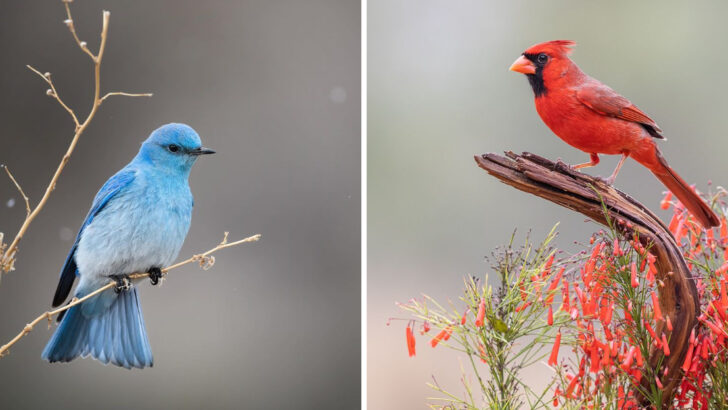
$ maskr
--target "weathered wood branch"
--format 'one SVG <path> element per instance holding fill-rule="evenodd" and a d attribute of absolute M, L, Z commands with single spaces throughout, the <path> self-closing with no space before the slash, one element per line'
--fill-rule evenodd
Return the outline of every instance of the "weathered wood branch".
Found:
<path fill-rule="evenodd" d="M 619 232 L 630 240 L 636 231 L 644 247 L 649 247 L 655 257 L 659 278 L 666 286 L 659 288 L 659 296 L 662 312 L 670 316 L 673 326 L 672 335 L 666 328 L 664 320 L 658 324 L 657 334 L 664 332 L 669 336 L 670 355 L 664 359 L 659 374 L 667 367 L 667 374 L 661 379 L 664 386 L 663 394 L 667 407 L 681 377 L 680 368 L 688 349 L 690 332 L 696 326 L 699 303 L 697 288 L 690 271 L 674 238 L 664 223 L 646 207 L 626 194 L 608 185 L 602 180 L 573 170 L 562 162 L 554 162 L 530 153 L 516 154 L 508 151 L 505 156 L 490 153 L 475 157 L 476 163 L 483 169 L 503 182 L 520 190 L 540 197 L 580 213 L 603 225 L 609 224 L 604 209 L 605 205 L 609 218 L 632 223 L 618 225 Z M 657 365 L 658 352 L 653 352 L 648 362 L 654 369 Z"/>

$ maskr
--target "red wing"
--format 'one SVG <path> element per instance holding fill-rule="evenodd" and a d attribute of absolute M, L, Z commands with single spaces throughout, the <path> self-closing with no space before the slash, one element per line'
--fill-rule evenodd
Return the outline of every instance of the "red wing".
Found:
<path fill-rule="evenodd" d="M 639 123 L 652 128 L 656 131 L 653 136 L 657 138 L 665 138 L 660 135 L 661 130 L 657 124 L 643 112 L 635 106 L 628 100 L 620 95 L 610 88 L 602 84 L 590 84 L 588 83 L 579 88 L 576 93 L 577 99 L 586 106 L 599 114 L 619 118 L 628 121 Z"/>

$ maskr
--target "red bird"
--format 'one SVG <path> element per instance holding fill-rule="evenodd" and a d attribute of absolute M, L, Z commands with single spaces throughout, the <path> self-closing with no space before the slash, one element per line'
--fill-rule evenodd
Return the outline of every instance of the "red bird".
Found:
<path fill-rule="evenodd" d="M 611 185 L 627 157 L 631 157 L 649 169 L 686 207 L 693 216 L 707 229 L 721 223 L 712 210 L 677 173 L 670 168 L 656 145 L 654 139 L 664 139 L 662 132 L 655 122 L 629 101 L 604 84 L 582 72 L 568 57 L 575 42 L 564 40 L 556 40 L 535 45 L 526 50 L 509 69 L 526 75 L 535 95 L 535 105 L 540 117 L 553 132 L 568 144 L 589 154 L 592 161 L 574 166 L 575 169 L 593 166 L 599 163 L 599 154 L 622 155 L 621 161 L 606 182 Z"/>

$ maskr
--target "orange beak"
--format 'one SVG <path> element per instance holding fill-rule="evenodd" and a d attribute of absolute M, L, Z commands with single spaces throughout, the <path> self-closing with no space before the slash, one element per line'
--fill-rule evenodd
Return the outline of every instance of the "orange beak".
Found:
<path fill-rule="evenodd" d="M 524 74 L 535 74 L 536 68 L 534 64 L 528 59 L 522 55 L 510 66 L 509 70 L 517 72 Z"/>

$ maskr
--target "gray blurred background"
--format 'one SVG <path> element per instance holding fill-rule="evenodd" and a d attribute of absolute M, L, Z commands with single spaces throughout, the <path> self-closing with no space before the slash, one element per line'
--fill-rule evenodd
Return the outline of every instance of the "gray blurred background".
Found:
<path fill-rule="evenodd" d="M 458 354 L 443 348 L 431 349 L 426 338 L 418 337 L 416 358 L 407 358 L 403 321 L 386 326 L 388 316 L 407 317 L 393 304 L 427 293 L 443 302 L 461 296 L 463 275 L 484 275 L 489 269 L 483 257 L 498 245 L 506 243 L 515 227 L 519 229 L 518 242 L 531 227 L 535 238 L 540 240 L 557 221 L 561 222 L 558 246 L 572 250 L 574 240 L 585 240 L 596 227 L 581 216 L 501 184 L 474 165 L 473 155 L 493 151 L 528 151 L 574 163 L 588 161 L 588 156 L 566 145 L 546 128 L 535 111 L 532 92 L 524 75 L 508 72 L 509 65 L 530 45 L 546 40 L 571 39 L 580 43 L 571 56 L 584 71 L 616 89 L 655 119 L 669 139 L 659 145 L 671 165 L 686 179 L 705 191 L 708 179 L 724 186 L 728 181 L 726 126 L 728 79 L 723 72 L 728 63 L 726 48 L 728 4 L 721 2 L 664 2 L 492 1 L 370 0 L 368 4 L 368 171 L 368 398 L 370 409 L 425 408 L 426 398 L 437 394 L 424 385 L 434 375 L 443 387 L 462 396 Z M 658 207 L 664 188 L 649 172 L 630 159 L 622 170 L 616 185 L 667 217 Z M 525 382 L 540 387 L 553 374 L 543 365 L 523 372 Z M 608 177 L 619 158 L 602 156 L 602 164 L 586 172 Z"/>
<path fill-rule="evenodd" d="M 358 407 L 360 398 L 360 6 L 359 1 L 324 0 L 256 1 L 75 1 L 72 5 L 77 31 L 93 50 L 97 50 L 102 9 L 111 10 L 109 40 L 101 72 L 104 91 L 154 92 L 153 99 L 112 98 L 105 103 L 82 138 L 52 197 L 22 242 L 16 271 L 3 277 L 0 289 L 0 344 L 10 339 L 31 319 L 49 308 L 62 264 L 95 193 L 105 180 L 128 162 L 151 131 L 166 122 L 188 122 L 218 154 L 200 160 L 189 178 L 196 205 L 191 228 L 179 258 L 212 248 L 228 230 L 232 239 L 262 233 L 263 241 L 221 251 L 212 270 L 204 272 L 191 265 L 172 272 L 161 288 L 140 284 L 144 316 L 155 359 L 154 368 L 137 371 L 104 366 L 90 359 L 52 365 L 40 360 L 40 352 L 52 333 L 42 324 L 0 361 L 0 408 L 249 408 L 254 409 Z M 56 102 L 45 95 L 46 86 L 24 64 L 52 73 L 61 96 L 84 117 L 92 95 L 92 63 L 77 48 L 63 22 L 65 15 L 61 0 L 1 1 L 0 6 L 0 163 L 7 163 L 34 203 L 39 200 L 72 136 L 72 122 Z M 0 231 L 13 236 L 24 217 L 23 204 L 5 175 L 0 175 Z"/>

